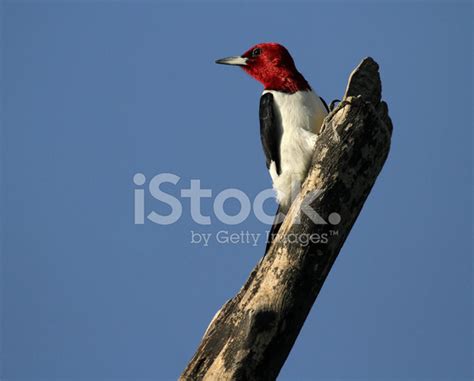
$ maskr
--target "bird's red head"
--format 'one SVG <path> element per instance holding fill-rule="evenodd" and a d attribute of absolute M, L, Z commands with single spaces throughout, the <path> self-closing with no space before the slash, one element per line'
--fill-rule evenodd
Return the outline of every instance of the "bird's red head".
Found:
<path fill-rule="evenodd" d="M 227 57 L 216 61 L 216 63 L 241 66 L 248 74 L 263 84 L 266 90 L 275 90 L 289 93 L 293 93 L 297 91 L 309 90 L 310 86 L 304 78 L 298 71 L 290 54 L 285 47 L 277 43 L 262 43 L 254 46 L 240 56 Z"/>

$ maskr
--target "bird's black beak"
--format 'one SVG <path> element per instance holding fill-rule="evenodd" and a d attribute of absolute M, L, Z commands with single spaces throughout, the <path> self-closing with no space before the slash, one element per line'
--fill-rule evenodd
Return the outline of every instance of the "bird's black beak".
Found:
<path fill-rule="evenodd" d="M 246 58 L 239 56 L 230 56 L 232 57 L 228 57 L 216 60 L 215 62 L 218 64 L 233 65 L 239 66 L 243 66 L 247 65 L 247 58 Z"/>

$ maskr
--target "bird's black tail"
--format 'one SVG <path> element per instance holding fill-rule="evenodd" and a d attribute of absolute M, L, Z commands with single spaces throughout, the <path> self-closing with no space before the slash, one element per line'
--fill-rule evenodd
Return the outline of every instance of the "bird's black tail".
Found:
<path fill-rule="evenodd" d="M 283 222 L 279 222 L 280 206 L 278 206 L 273 224 L 271 228 L 268 236 L 267 243 L 264 256 L 265 256 L 274 240 L 274 239 L 278 233 L 279 230 Z"/>

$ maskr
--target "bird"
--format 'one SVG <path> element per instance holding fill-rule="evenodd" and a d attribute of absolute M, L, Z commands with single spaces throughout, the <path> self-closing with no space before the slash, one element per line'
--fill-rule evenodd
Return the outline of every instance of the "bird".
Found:
<path fill-rule="evenodd" d="M 267 252 L 281 225 L 283 216 L 288 212 L 295 194 L 300 188 L 308 173 L 316 140 L 321 131 L 324 119 L 330 111 L 325 100 L 315 92 L 304 77 L 297 69 L 294 61 L 288 50 L 281 44 L 273 42 L 255 44 L 241 55 L 222 58 L 214 61 L 218 64 L 239 66 L 248 74 L 262 84 L 264 88 L 260 98 L 259 109 L 260 133 L 261 141 L 266 161 L 266 165 L 270 175 L 278 204 L 275 220 L 270 231 L 265 252 Z"/>

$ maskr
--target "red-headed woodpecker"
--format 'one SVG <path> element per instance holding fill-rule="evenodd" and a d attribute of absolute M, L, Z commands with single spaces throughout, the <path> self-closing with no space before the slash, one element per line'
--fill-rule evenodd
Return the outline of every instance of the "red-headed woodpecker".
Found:
<path fill-rule="evenodd" d="M 296 68 L 294 61 L 286 48 L 277 43 L 262 43 L 254 46 L 242 55 L 229 57 L 217 60 L 217 64 L 235 65 L 239 66 L 251 76 L 263 84 L 264 90 L 260 99 L 260 131 L 263 148 L 266 158 L 266 163 L 270 173 L 279 204 L 279 211 L 286 213 L 290 207 L 295 186 L 299 188 L 306 177 L 309 169 L 316 139 L 320 131 L 324 119 L 329 112 L 326 102 L 314 92 L 303 76 Z M 271 233 L 275 233 L 279 226 L 274 226 Z"/>

